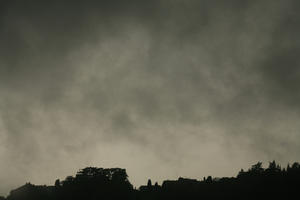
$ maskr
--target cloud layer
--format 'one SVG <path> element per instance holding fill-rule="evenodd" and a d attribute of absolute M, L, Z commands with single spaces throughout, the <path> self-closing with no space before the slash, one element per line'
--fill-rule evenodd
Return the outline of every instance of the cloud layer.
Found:
<path fill-rule="evenodd" d="M 171 0 L 135 1 L 114 1 L 63 1 L 40 2 L 36 1 L 4 1 L 0 9 L 0 154 L 1 184 L 1 192 L 4 193 L 28 180 L 34 183 L 53 183 L 56 178 L 63 178 L 88 165 L 127 168 L 131 180 L 136 186 L 145 183 L 149 176 L 155 181 L 182 176 L 201 178 L 206 175 L 229 176 L 259 160 L 268 161 L 275 159 L 284 164 L 299 159 L 299 99 L 300 72 L 299 63 L 300 43 L 298 38 L 300 15 L 298 11 L 300 5 L 297 0 L 279 1 L 196 1 Z"/>

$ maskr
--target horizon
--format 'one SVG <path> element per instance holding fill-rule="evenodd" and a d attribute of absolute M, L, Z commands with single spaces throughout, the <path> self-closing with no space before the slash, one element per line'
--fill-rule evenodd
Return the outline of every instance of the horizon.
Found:
<path fill-rule="evenodd" d="M 149 177 L 145 183 L 138 186 L 137 185 L 133 185 L 132 182 L 130 181 L 130 177 L 128 173 L 127 173 L 128 177 L 127 176 L 128 180 L 132 185 L 134 190 L 140 190 L 141 186 L 146 186 L 150 183 L 148 182 L 151 181 L 151 186 L 154 186 L 157 182 L 158 186 L 162 186 L 165 181 L 177 181 L 181 179 L 190 180 L 195 180 L 201 182 L 205 182 L 208 177 L 211 177 L 213 181 L 218 181 L 219 179 L 230 178 L 238 178 L 238 175 L 242 172 L 249 172 L 254 166 L 259 164 L 260 163 L 263 170 L 268 170 L 270 167 L 270 163 L 274 163 L 277 168 L 278 166 L 280 170 L 285 171 L 289 169 L 290 166 L 291 168 L 293 164 L 295 164 L 299 165 L 299 163 L 298 162 L 288 163 L 285 168 L 285 165 L 284 167 L 280 164 L 273 160 L 274 161 L 269 161 L 267 165 L 262 162 L 258 161 L 259 162 L 254 163 L 246 169 L 241 169 L 237 172 L 235 176 L 227 176 L 219 177 L 212 175 L 207 175 L 199 179 L 192 177 L 178 176 L 177 178 L 161 180 L 163 181 L 160 182 L 150 179 Z M 57 178 L 52 182 L 54 183 L 48 185 L 46 184 L 37 184 L 30 182 L 30 181 L 23 184 L 16 188 L 11 188 L 10 192 L 18 189 L 28 184 L 35 186 L 55 186 L 57 180 L 58 181 L 59 181 L 61 185 L 67 178 L 71 176 L 75 178 L 76 178 L 78 173 L 84 169 L 91 168 L 104 169 L 124 169 L 126 173 L 127 171 L 125 168 L 120 167 L 108 168 L 103 168 L 95 166 L 91 166 L 80 169 L 78 169 L 77 172 L 72 175 L 68 175 L 63 179 Z M 9 193 L 5 195 L 7 196 Z"/>
<path fill-rule="evenodd" d="M 258 162 L 246 170 L 241 169 L 236 177 L 230 177 L 214 178 L 210 176 L 205 177 L 201 180 L 180 177 L 176 180 L 164 180 L 160 186 L 158 183 L 152 184 L 151 179 L 148 179 L 147 184 L 136 188 L 129 182 L 126 169 L 118 168 L 107 168 L 87 167 L 78 171 L 75 176 L 69 176 L 62 180 L 57 179 L 54 185 L 47 186 L 45 185 L 35 185 L 28 183 L 11 191 L 7 197 L 0 196 L 0 200 L 38 200 L 42 199 L 46 200 L 85 199 L 100 199 L 104 198 L 109 199 L 149 199 L 149 197 L 156 199 L 186 199 L 205 198 L 218 199 L 222 196 L 222 199 L 239 199 L 243 198 L 248 199 L 262 199 L 279 197 L 284 198 L 290 196 L 297 196 L 300 174 L 300 164 L 295 162 L 283 169 L 276 161 L 271 161 L 266 169 L 262 166 L 262 162 Z"/>
<path fill-rule="evenodd" d="M 57 178 L 62 179 L 87 166 L 99 166 L 105 168 L 117 166 L 125 168 L 133 185 L 141 185 L 149 179 L 159 182 L 181 176 L 201 179 L 205 176 L 229 177 L 259 161 L 266 163 L 274 160 L 284 165 L 298 160 L 300 151 L 300 61 L 299 57 L 300 49 L 300 1 L 296 0 L 229 0 L 225 2 L 216 0 L 127 0 L 70 1 L 66 0 L 37 1 L 2 0 L 0 6 L 0 183 L 0 194 L 6 194 L 12 189 L 28 181 L 38 184 L 53 184 Z"/>

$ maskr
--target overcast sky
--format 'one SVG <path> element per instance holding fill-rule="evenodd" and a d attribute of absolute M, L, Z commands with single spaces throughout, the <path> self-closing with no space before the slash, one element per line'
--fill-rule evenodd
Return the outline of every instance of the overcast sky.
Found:
<path fill-rule="evenodd" d="M 3 0 L 0 5 L 0 194 L 7 194 L 10 190 L 30 181 L 35 184 L 53 184 L 56 178 L 64 179 L 67 175 L 74 175 L 78 169 L 88 166 L 126 168 L 131 182 L 137 187 L 151 178 L 153 182 L 168 179 L 176 179 L 180 176 L 201 179 L 205 176 L 235 176 L 241 168 L 246 169 L 258 161 L 268 162 L 274 159 L 283 165 L 299 160 L 300 148 L 300 39 L 300 0 L 294 0 L 171 0 L 81 1 L 25 1 Z"/>

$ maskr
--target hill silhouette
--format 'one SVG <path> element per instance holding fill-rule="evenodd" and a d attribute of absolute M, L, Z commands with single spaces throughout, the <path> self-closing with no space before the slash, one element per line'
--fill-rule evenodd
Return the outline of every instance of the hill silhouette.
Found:
<path fill-rule="evenodd" d="M 125 169 L 117 168 L 111 168 L 107 169 L 94 167 L 88 167 L 81 170 L 74 176 L 67 176 L 64 181 L 56 180 L 53 186 L 26 184 L 12 191 L 6 198 L 0 196 L 0 200 L 98 200 L 102 199 L 113 200 L 150 200 L 154 199 L 161 200 L 198 199 L 271 199 L 279 198 L 284 199 L 295 199 L 299 198 L 300 175 L 300 164 L 296 162 L 283 169 L 274 161 L 269 163 L 268 168 L 263 168 L 261 162 L 251 166 L 247 171 L 241 170 L 236 177 L 214 178 L 210 176 L 206 177 L 201 180 L 182 178 L 181 177 L 176 180 L 166 180 L 160 185 L 156 183 L 154 185 L 149 178 L 147 185 L 143 185 L 139 189 L 135 189 L 129 181 L 128 176 Z"/>

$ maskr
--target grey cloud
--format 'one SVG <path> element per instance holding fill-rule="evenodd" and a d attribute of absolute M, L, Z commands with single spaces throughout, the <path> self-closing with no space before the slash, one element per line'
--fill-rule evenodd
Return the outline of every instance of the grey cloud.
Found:
<path fill-rule="evenodd" d="M 1 7 L 0 24 L 0 93 L 0 120 L 1 156 L 1 169 L 9 169 L 9 173 L 0 176 L 3 181 L 17 173 L 17 177 L 0 190 L 5 191 L 29 179 L 42 183 L 52 183 L 55 178 L 65 176 L 85 165 L 94 165 L 128 167 L 129 175 L 136 185 L 146 181 L 148 176 L 161 180 L 165 178 L 175 178 L 180 175 L 199 177 L 210 174 L 218 176 L 234 175 L 240 167 L 247 167 L 258 160 L 266 161 L 275 159 L 286 162 L 297 159 L 299 119 L 299 77 L 297 53 L 299 49 L 298 35 L 299 5 L 298 1 L 207 1 L 154 1 L 53 1 L 49 2 L 33 1 L 5 1 Z M 47 175 L 43 169 L 52 171 Z"/>

